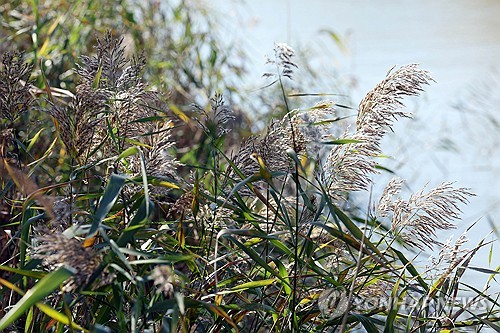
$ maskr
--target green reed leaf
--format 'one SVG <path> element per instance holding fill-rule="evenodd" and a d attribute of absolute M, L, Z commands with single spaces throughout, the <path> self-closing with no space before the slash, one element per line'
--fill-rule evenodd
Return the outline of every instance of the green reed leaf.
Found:
<path fill-rule="evenodd" d="M 95 233 L 100 227 L 102 222 L 105 217 L 109 212 L 118 198 L 119 194 L 127 179 L 125 175 L 112 174 L 99 205 L 98 209 L 93 217 L 93 222 L 89 231 L 87 238 L 93 237 Z"/>
<path fill-rule="evenodd" d="M 17 319 L 23 315 L 30 307 L 40 301 L 60 286 L 60 284 L 73 275 L 73 271 L 68 268 L 62 267 L 48 274 L 39 281 L 33 288 L 29 289 L 23 297 L 11 309 L 0 321 L 0 330 L 6 329 L 10 325 Z"/>

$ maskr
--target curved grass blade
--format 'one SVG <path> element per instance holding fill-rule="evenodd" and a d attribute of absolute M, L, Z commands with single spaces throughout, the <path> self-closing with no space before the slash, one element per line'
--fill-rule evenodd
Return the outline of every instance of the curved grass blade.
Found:
<path fill-rule="evenodd" d="M 86 332 L 88 331 L 72 321 L 69 317 L 59 312 L 53 308 L 46 304 L 39 302 L 35 304 L 38 309 L 47 315 L 54 320 L 63 324 L 71 326 L 74 329 Z M 22 296 L 24 296 L 25 292 L 10 282 L 0 278 L 0 283 L 6 287 L 16 292 Z M 26 323 L 28 324 L 30 321 L 30 317 L 33 313 L 32 309 L 31 307 L 27 317 Z"/>
<path fill-rule="evenodd" d="M 366 332 L 371 333 L 379 333 L 379 329 L 377 327 L 374 323 L 374 319 L 369 317 L 362 314 L 352 314 L 352 316 L 360 322 L 366 331 Z"/>
<path fill-rule="evenodd" d="M 363 236 L 363 232 L 356 225 L 342 210 L 332 203 L 328 195 L 322 187 L 323 194 L 326 199 L 327 197 L 326 203 L 330 211 L 337 216 L 344 225 L 358 241 L 363 241 L 363 248 L 366 247 L 368 248 L 376 254 L 377 254 L 377 257 L 373 257 L 374 260 L 387 262 L 386 258 L 381 252 L 370 240 Z"/>
<path fill-rule="evenodd" d="M 345 144 L 359 143 L 361 143 L 364 141 L 352 139 L 338 139 L 336 140 L 326 141 L 322 141 L 323 144 L 342 145 Z"/>
<path fill-rule="evenodd" d="M 68 268 L 64 267 L 61 267 L 55 271 L 48 274 L 44 277 L 32 288 L 26 292 L 26 293 L 16 304 L 0 321 L 0 330 L 5 329 L 26 312 L 31 306 L 36 304 L 49 294 L 59 287 L 61 283 L 71 276 L 74 272 Z"/>
<path fill-rule="evenodd" d="M 500 274 L 500 271 L 490 269 L 486 268 L 477 267 L 473 266 L 468 266 L 468 269 L 474 270 L 483 273 L 493 275 Z"/>
<path fill-rule="evenodd" d="M 318 32 L 325 34 L 327 34 L 334 42 L 337 46 L 342 52 L 346 53 L 348 52 L 348 48 L 344 43 L 341 36 L 340 36 L 335 32 L 333 30 L 327 29 L 322 29 Z"/>
<path fill-rule="evenodd" d="M 94 216 L 93 222 L 89 231 L 87 238 L 92 238 L 100 227 L 102 222 L 105 217 L 109 212 L 118 198 L 120 191 L 128 177 L 122 175 L 112 174 L 108 184 L 105 190 L 102 198 L 99 204 L 99 206 Z"/>
<path fill-rule="evenodd" d="M 399 306 L 406 293 L 403 291 L 398 298 L 397 294 L 401 279 L 398 279 L 395 284 L 391 293 L 391 301 L 389 305 L 389 309 L 384 329 L 384 333 L 392 333 L 395 331 L 395 327 L 394 322 L 396 320 L 398 312 Z M 392 301 L 392 300 L 396 300 L 397 298 L 397 302 Z"/>
<path fill-rule="evenodd" d="M 85 332 L 89 332 L 89 331 L 83 328 L 74 322 L 67 316 L 66 315 L 59 312 L 53 308 L 46 304 L 42 303 L 37 303 L 36 305 L 38 309 L 54 320 L 65 325 L 67 325 L 76 330 L 84 331 Z"/>
<path fill-rule="evenodd" d="M 228 324 L 233 328 L 235 332 L 238 332 L 238 328 L 229 315 L 222 308 L 210 303 L 203 302 L 199 301 L 196 301 L 208 310 L 213 313 L 225 319 Z"/>
<path fill-rule="evenodd" d="M 120 154 L 117 158 L 116 160 L 119 161 L 122 159 L 139 153 L 139 149 L 135 146 L 133 146 L 126 149 L 122 152 Z"/>
<path fill-rule="evenodd" d="M 127 227 L 120 236 L 116 242 L 119 247 L 123 247 L 131 240 L 134 235 L 138 230 L 140 226 L 147 222 L 152 211 L 153 211 L 154 205 L 150 200 L 143 199 L 139 208 Z"/>
<path fill-rule="evenodd" d="M 92 84 L 92 89 L 96 90 L 99 86 L 100 85 L 101 77 L 103 69 L 103 66 L 101 65 L 99 65 L 99 67 L 96 73 L 96 75 Z"/>
<path fill-rule="evenodd" d="M 400 261 L 401 261 L 411 275 L 416 278 L 420 285 L 424 290 L 428 290 L 428 286 L 427 284 L 421 276 L 416 269 L 411 263 L 404 255 L 403 253 L 393 248 L 392 247 L 392 251 L 395 252 Z"/>
<path fill-rule="evenodd" d="M 39 279 L 43 278 L 45 275 L 45 273 L 35 271 L 31 270 L 19 269 L 12 267 L 8 266 L 0 265 L 0 270 L 7 271 L 13 273 L 18 274 L 22 276 L 26 276 L 34 278 Z"/>
<path fill-rule="evenodd" d="M 272 284 L 278 280 L 274 278 L 272 279 L 268 279 L 253 281 L 241 284 L 232 288 L 231 287 L 231 291 L 241 291 L 245 290 L 250 289 L 267 286 Z"/>
<path fill-rule="evenodd" d="M 286 281 L 288 283 L 282 283 L 284 290 L 287 295 L 291 295 L 292 291 L 291 284 L 289 277 L 288 272 L 282 262 L 276 258 L 272 259 L 277 266 L 279 271 L 280 277 L 281 275 L 282 280 Z"/>
<path fill-rule="evenodd" d="M 251 248 L 240 242 L 235 238 L 230 235 L 224 235 L 224 238 L 226 238 L 232 242 L 242 250 L 253 260 L 257 263 L 264 269 L 272 275 L 276 277 L 286 284 L 288 282 L 282 278 L 278 272 L 277 272 L 262 259 L 258 253 Z"/>

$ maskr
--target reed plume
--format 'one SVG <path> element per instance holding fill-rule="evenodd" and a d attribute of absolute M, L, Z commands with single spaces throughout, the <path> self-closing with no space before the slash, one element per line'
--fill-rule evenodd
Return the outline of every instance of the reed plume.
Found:
<path fill-rule="evenodd" d="M 295 51 L 290 46 L 285 43 L 275 43 L 274 50 L 275 56 L 273 60 L 269 57 L 266 58 L 266 64 L 276 66 L 277 70 L 277 73 L 271 72 L 267 72 L 263 74 L 263 77 L 276 77 L 277 75 L 280 77 L 286 77 L 292 80 L 293 76 L 294 68 L 298 68 L 298 65 L 292 60 L 295 55 Z"/>
<path fill-rule="evenodd" d="M 417 96 L 422 90 L 422 86 L 433 80 L 428 71 L 419 69 L 417 64 L 410 64 L 402 67 L 393 72 L 390 71 L 385 79 L 366 95 L 359 105 L 355 133 L 348 134 L 347 130 L 341 139 L 347 140 L 347 144 L 334 146 L 327 157 L 325 165 L 325 176 L 330 194 L 335 198 L 341 198 L 345 192 L 366 190 L 371 182 L 370 175 L 376 172 L 374 158 L 380 154 L 380 143 L 385 134 L 391 129 L 395 120 L 402 117 L 411 117 L 411 113 L 407 113 L 399 110 L 404 106 L 402 99 L 406 96 Z"/>
<path fill-rule="evenodd" d="M 140 75 L 145 65 L 145 59 L 141 56 L 131 59 L 126 59 L 124 53 L 123 38 L 117 39 L 108 31 L 103 38 L 97 38 L 96 56 L 81 56 L 81 65 L 77 65 L 77 73 L 80 77 L 75 96 L 69 105 L 65 107 L 53 106 L 49 112 L 54 118 L 60 129 L 61 139 L 74 156 L 88 158 L 92 161 L 115 156 L 123 150 L 131 146 L 133 141 L 141 142 L 154 131 L 155 125 L 150 122 L 140 121 L 145 118 L 157 116 L 154 106 L 159 103 L 158 93 L 148 90 L 148 84 L 143 83 Z"/>
<path fill-rule="evenodd" d="M 44 265 L 52 271 L 62 266 L 67 266 L 72 268 L 75 272 L 73 276 L 65 282 L 63 289 L 66 293 L 75 291 L 80 287 L 87 283 L 94 272 L 99 265 L 101 260 L 101 256 L 96 251 L 89 247 L 85 248 L 81 242 L 73 238 L 68 238 L 62 233 L 58 231 L 52 233 L 48 229 L 44 228 L 38 232 L 41 232 L 34 242 L 38 244 L 34 249 L 34 258 L 41 259 Z"/>
<path fill-rule="evenodd" d="M 204 130 L 207 135 L 212 138 L 219 138 L 230 132 L 230 128 L 227 127 L 228 123 L 235 119 L 234 112 L 230 108 L 225 105 L 222 94 L 216 93 L 214 97 L 210 99 L 211 105 L 211 110 L 207 111 L 202 107 L 196 104 L 193 104 L 194 111 L 198 113 L 201 117 L 195 119 L 200 127 Z"/>
<path fill-rule="evenodd" d="M 83 163 L 101 143 L 103 133 L 104 119 L 107 107 L 106 103 L 109 97 L 109 93 L 102 90 L 96 90 L 86 87 L 81 86 L 70 103 L 66 106 L 61 106 L 54 104 L 48 111 L 53 118 L 59 133 L 60 138 L 70 153 L 71 157 L 82 159 Z"/>
<path fill-rule="evenodd" d="M 32 103 L 33 99 L 30 93 L 30 84 L 29 79 L 31 74 L 32 66 L 23 62 L 23 54 L 19 52 L 5 52 L 2 56 L 0 70 L 0 120 L 6 119 L 11 122 L 12 122 L 21 114 L 27 111 L 29 107 Z M 0 121 L 0 130 L 3 130 L 3 122 Z"/>
<path fill-rule="evenodd" d="M 173 179 L 177 178 L 176 168 L 181 164 L 175 157 L 171 155 L 169 151 L 175 144 L 171 137 L 171 131 L 173 127 L 173 123 L 169 121 L 161 125 L 158 124 L 154 134 L 149 138 L 150 148 L 145 150 L 146 170 L 150 175 L 157 177 L 167 177 Z"/>
<path fill-rule="evenodd" d="M 380 216 L 390 216 L 392 213 L 391 230 L 394 235 L 408 244 L 423 250 L 426 247 L 431 249 L 435 245 L 443 245 L 439 241 L 436 232 L 440 230 L 446 230 L 455 228 L 453 220 L 459 219 L 461 211 L 459 205 L 468 203 L 468 198 L 475 195 L 466 188 L 454 188 L 450 182 L 446 182 L 427 192 L 422 189 L 410 195 L 407 201 L 400 198 L 392 199 L 392 197 L 400 193 L 402 182 L 399 178 L 391 180 L 384 191 L 377 210 Z"/>

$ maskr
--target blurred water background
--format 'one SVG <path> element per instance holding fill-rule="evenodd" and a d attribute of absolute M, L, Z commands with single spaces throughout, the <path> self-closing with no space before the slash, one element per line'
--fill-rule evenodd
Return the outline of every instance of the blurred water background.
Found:
<path fill-rule="evenodd" d="M 393 134 L 386 140 L 383 149 L 391 158 L 384 162 L 384 166 L 393 169 L 401 178 L 406 179 L 411 190 L 435 186 L 446 180 L 456 181 L 456 186 L 470 187 L 477 196 L 463 210 L 463 219 L 456 230 L 441 233 L 437 236 L 443 241 L 452 236 L 456 238 L 477 220 L 477 224 L 468 232 L 470 248 L 484 238 L 494 243 L 492 262 L 488 263 L 489 247 L 481 250 L 474 260 L 473 266 L 496 268 L 500 264 L 498 234 L 500 221 L 500 0 L 425 0 L 421 1 L 369 0 L 332 1 L 312 0 L 235 1 L 215 0 L 210 3 L 223 18 L 223 30 L 229 41 L 237 40 L 250 56 L 249 90 L 265 85 L 261 75 L 266 71 L 264 54 L 271 55 L 274 42 L 285 42 L 294 48 L 305 52 L 315 70 L 325 76 L 331 75 L 331 81 L 323 77 L 324 86 L 308 93 L 337 93 L 337 83 L 347 88 L 353 107 L 357 105 L 364 95 L 383 79 L 390 68 L 411 63 L 419 63 L 421 67 L 430 71 L 437 82 L 427 87 L 422 96 L 407 103 L 408 109 L 416 114 L 414 120 L 399 122 Z M 469 270 L 466 281 L 473 281 L 475 286 L 481 286 L 487 275 Z M 374 187 L 374 194 L 384 187 L 391 175 L 381 175 Z M 300 80 L 300 70 L 295 76 Z"/>

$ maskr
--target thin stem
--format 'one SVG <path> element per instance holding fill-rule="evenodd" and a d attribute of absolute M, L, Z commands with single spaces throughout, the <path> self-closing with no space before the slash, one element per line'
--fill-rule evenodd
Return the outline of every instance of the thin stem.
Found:
<path fill-rule="evenodd" d="M 361 267 L 361 262 L 363 251 L 363 245 L 365 241 L 366 236 L 366 232 L 368 224 L 368 218 L 369 214 L 367 213 L 364 224 L 363 234 L 361 239 L 360 246 L 358 253 L 357 261 L 356 266 L 355 273 L 352 280 L 348 296 L 348 301 L 346 311 L 343 316 L 342 321 L 339 331 L 344 333 L 347 322 L 349 312 L 352 305 L 354 291 L 356 278 L 358 277 Z M 370 190 L 370 194 L 368 202 L 369 204 L 371 201 L 371 196 L 372 192 Z M 368 211 L 369 213 L 369 206 Z"/>
<path fill-rule="evenodd" d="M 298 176 L 299 170 L 298 166 L 296 162 L 294 162 L 294 171 L 292 175 L 294 183 L 296 184 L 295 189 L 295 219 L 294 242 L 294 262 L 292 272 L 293 270 L 293 285 L 292 300 L 291 317 L 292 321 L 291 325 L 291 329 L 292 333 L 296 330 L 298 331 L 298 324 L 295 320 L 295 314 L 297 302 L 297 293 L 298 269 L 299 245 L 298 247 L 299 239 L 299 233 L 300 229 L 299 222 L 299 199 L 298 186 L 299 178 Z M 290 114 L 290 109 L 284 88 L 284 86 L 281 75 L 278 75 L 279 84 L 281 89 L 282 94 L 285 105 L 286 111 L 290 126 L 293 148 L 296 153 L 297 149 L 297 145 L 295 137 L 295 130 L 292 122 L 292 118 Z"/>

